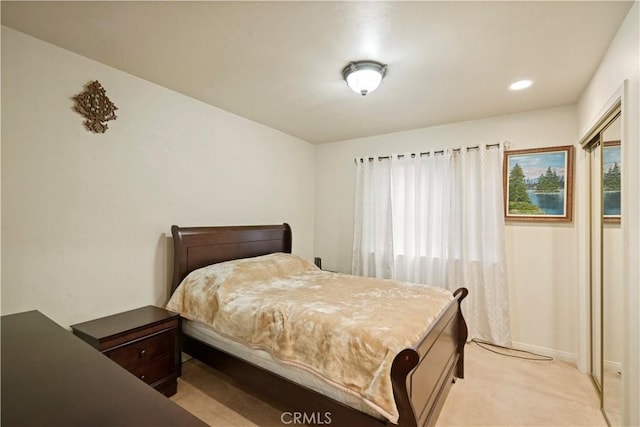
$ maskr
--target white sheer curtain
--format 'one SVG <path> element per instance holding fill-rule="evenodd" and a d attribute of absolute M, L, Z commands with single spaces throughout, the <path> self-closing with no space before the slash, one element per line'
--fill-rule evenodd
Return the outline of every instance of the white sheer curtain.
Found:
<path fill-rule="evenodd" d="M 442 154 L 416 155 L 392 155 L 389 159 L 357 161 L 356 208 L 352 273 L 360 275 L 430 284 L 453 290 L 462 286 L 469 288 L 469 295 L 462 305 L 472 338 L 480 338 L 502 345 L 511 345 L 508 297 L 505 263 L 502 176 L 502 145 L 495 147 L 481 147 L 477 149 L 445 150 Z"/>

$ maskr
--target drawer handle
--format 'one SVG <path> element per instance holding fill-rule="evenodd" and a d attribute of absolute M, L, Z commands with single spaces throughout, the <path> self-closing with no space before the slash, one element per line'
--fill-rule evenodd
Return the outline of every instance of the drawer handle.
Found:
<path fill-rule="evenodd" d="M 142 380 L 146 379 L 145 378 L 145 375 L 143 374 L 142 376 L 141 374 L 139 378 Z"/>
<path fill-rule="evenodd" d="M 139 354 L 139 358 L 141 358 L 145 356 L 146 354 L 146 349 L 145 351 L 144 349 L 140 351 Z"/>

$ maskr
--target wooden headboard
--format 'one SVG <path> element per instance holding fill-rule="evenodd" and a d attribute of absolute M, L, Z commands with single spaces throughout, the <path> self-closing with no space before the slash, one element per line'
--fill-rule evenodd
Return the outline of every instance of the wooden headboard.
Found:
<path fill-rule="evenodd" d="M 291 253 L 292 243 L 292 233 L 289 225 L 285 223 L 280 225 L 201 227 L 180 227 L 174 224 L 171 228 L 174 246 L 174 271 L 171 290 L 172 293 L 181 282 L 191 271 L 208 265 L 231 260 L 259 256 L 277 252 Z"/>

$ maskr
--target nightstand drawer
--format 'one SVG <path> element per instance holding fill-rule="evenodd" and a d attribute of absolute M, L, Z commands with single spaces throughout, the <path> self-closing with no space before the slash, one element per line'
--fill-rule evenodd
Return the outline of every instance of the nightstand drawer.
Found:
<path fill-rule="evenodd" d="M 170 354 L 153 361 L 150 363 L 133 370 L 131 372 L 139 378 L 148 384 L 152 384 L 157 381 L 172 374 L 174 365 Z"/>
<path fill-rule="evenodd" d="M 177 378 L 181 375 L 180 333 L 180 318 L 179 314 L 154 306 L 146 306 L 132 310 L 77 324 L 71 326 L 73 333 L 94 347 L 122 367 L 167 396 L 175 395 L 177 384 Z"/>
<path fill-rule="evenodd" d="M 110 351 L 106 352 L 106 355 L 120 365 L 129 370 L 145 364 L 159 356 L 171 353 L 174 347 L 174 343 L 175 331 L 167 331 L 162 333 L 143 339 Z"/>

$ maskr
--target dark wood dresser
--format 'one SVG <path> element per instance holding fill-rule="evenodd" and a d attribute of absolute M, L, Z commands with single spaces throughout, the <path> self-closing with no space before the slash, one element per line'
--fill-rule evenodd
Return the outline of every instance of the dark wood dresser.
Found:
<path fill-rule="evenodd" d="M 3 427 L 75 426 L 110 427 L 174 426 L 187 427 L 205 427 L 206 424 L 129 373 L 87 344 L 37 311 L 1 316 L 1 415 L 0 422 Z"/>
<path fill-rule="evenodd" d="M 180 318 L 178 314 L 153 306 L 147 306 L 141 308 L 74 325 L 71 326 L 73 333 L 123 367 L 140 379 L 166 396 L 171 396 L 177 392 L 177 378 L 180 374 L 180 354 L 178 345 L 180 326 Z"/>

